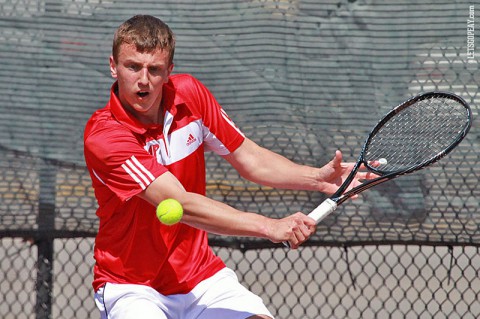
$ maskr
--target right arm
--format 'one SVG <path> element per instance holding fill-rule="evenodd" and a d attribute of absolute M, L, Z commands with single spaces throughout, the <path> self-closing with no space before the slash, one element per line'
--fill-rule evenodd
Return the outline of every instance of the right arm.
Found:
<path fill-rule="evenodd" d="M 292 248 L 296 248 L 311 236 L 315 231 L 316 226 L 314 220 L 299 212 L 281 219 L 274 219 L 252 212 L 243 212 L 225 204 L 195 193 L 187 192 L 175 176 L 169 172 L 165 172 L 149 185 L 145 191 L 141 192 L 138 196 L 151 203 L 155 207 L 163 200 L 169 198 L 173 198 L 177 200 L 182 204 L 184 211 L 184 215 L 181 222 L 200 229 L 216 234 L 234 236 L 244 236 L 264 238 L 276 243 L 287 241 L 291 243 Z"/>

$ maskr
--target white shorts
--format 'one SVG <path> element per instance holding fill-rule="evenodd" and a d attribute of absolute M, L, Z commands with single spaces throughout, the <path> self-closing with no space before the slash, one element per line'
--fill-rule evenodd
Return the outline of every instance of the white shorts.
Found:
<path fill-rule="evenodd" d="M 95 302 L 101 313 L 101 319 L 213 319 L 217 318 L 244 319 L 254 315 L 265 315 L 273 317 L 259 297 L 248 290 L 240 284 L 234 271 L 225 267 L 213 276 L 201 282 L 189 294 L 178 294 L 165 296 L 148 286 L 129 284 L 117 284 L 107 283 L 95 293 Z"/>

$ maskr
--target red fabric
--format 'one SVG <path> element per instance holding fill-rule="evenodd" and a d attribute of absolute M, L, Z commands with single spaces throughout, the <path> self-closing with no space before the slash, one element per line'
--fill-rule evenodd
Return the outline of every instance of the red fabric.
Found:
<path fill-rule="evenodd" d="M 196 79 L 188 75 L 174 75 L 164 87 L 162 109 L 166 113 L 164 126 L 144 126 L 122 108 L 115 92 L 116 82 L 112 87 L 110 100 L 104 108 L 95 112 L 87 123 L 84 136 L 85 148 L 85 159 L 90 173 L 98 204 L 97 214 L 100 219 L 100 225 L 95 244 L 94 255 L 96 261 L 93 286 L 95 290 L 107 282 L 149 285 L 164 295 L 188 292 L 200 282 L 225 267 L 224 263 L 214 255 L 208 244 L 206 232 L 181 223 L 171 226 L 162 225 L 155 216 L 155 207 L 136 196 L 159 176 L 168 171 L 174 174 L 188 191 L 205 195 L 206 188 L 204 151 L 211 149 L 223 156 L 239 147 L 245 138 L 234 125 L 209 91 Z"/>

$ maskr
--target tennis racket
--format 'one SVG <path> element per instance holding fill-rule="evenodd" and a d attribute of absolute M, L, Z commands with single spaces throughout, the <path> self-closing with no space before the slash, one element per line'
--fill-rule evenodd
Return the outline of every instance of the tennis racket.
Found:
<path fill-rule="evenodd" d="M 344 182 L 334 194 L 323 202 L 308 215 L 318 223 L 335 210 L 341 204 L 351 197 L 372 187 L 400 176 L 412 173 L 433 164 L 449 153 L 461 142 L 468 132 L 471 126 L 472 118 L 471 109 L 464 99 L 454 94 L 446 92 L 428 92 L 416 96 L 402 103 L 389 112 L 372 130 L 367 137 L 354 168 Z M 360 185 L 346 191 L 362 164 L 366 169 L 375 173 L 378 177 L 364 182 Z M 289 242 L 284 242 L 285 246 L 290 247 Z"/>

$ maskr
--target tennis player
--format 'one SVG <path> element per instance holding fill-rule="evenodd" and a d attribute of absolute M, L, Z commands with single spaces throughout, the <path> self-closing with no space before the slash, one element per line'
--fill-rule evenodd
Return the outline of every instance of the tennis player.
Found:
<path fill-rule="evenodd" d="M 258 145 L 244 136 L 227 115 L 211 93 L 198 79 L 186 74 L 172 75 L 175 43 L 174 35 L 167 25 L 157 18 L 146 15 L 137 15 L 124 22 L 115 32 L 110 63 L 111 75 L 116 80 L 112 87 L 107 105 L 93 114 L 86 125 L 84 137 L 84 153 L 99 207 L 97 213 L 100 223 L 94 250 L 94 280 L 95 300 L 103 318 L 128 319 L 215 319 L 274 318 L 260 298 L 242 286 L 233 271 L 227 268 L 220 258 L 214 255 L 207 241 L 207 232 L 235 236 L 254 236 L 268 239 L 276 243 L 287 241 L 296 249 L 315 232 L 315 222 L 300 211 L 281 219 L 272 219 L 253 212 L 244 212 L 206 197 L 205 151 L 213 151 L 229 162 L 244 178 L 257 183 L 274 187 L 333 193 L 352 169 L 353 164 L 342 163 L 341 153 L 337 151 L 333 160 L 321 169 L 299 165 Z M 162 225 L 156 217 L 155 206 L 167 197 L 177 199 L 183 206 L 185 212 L 181 222 L 171 226 Z M 368 178 L 365 173 L 359 173 L 357 179 Z"/>

